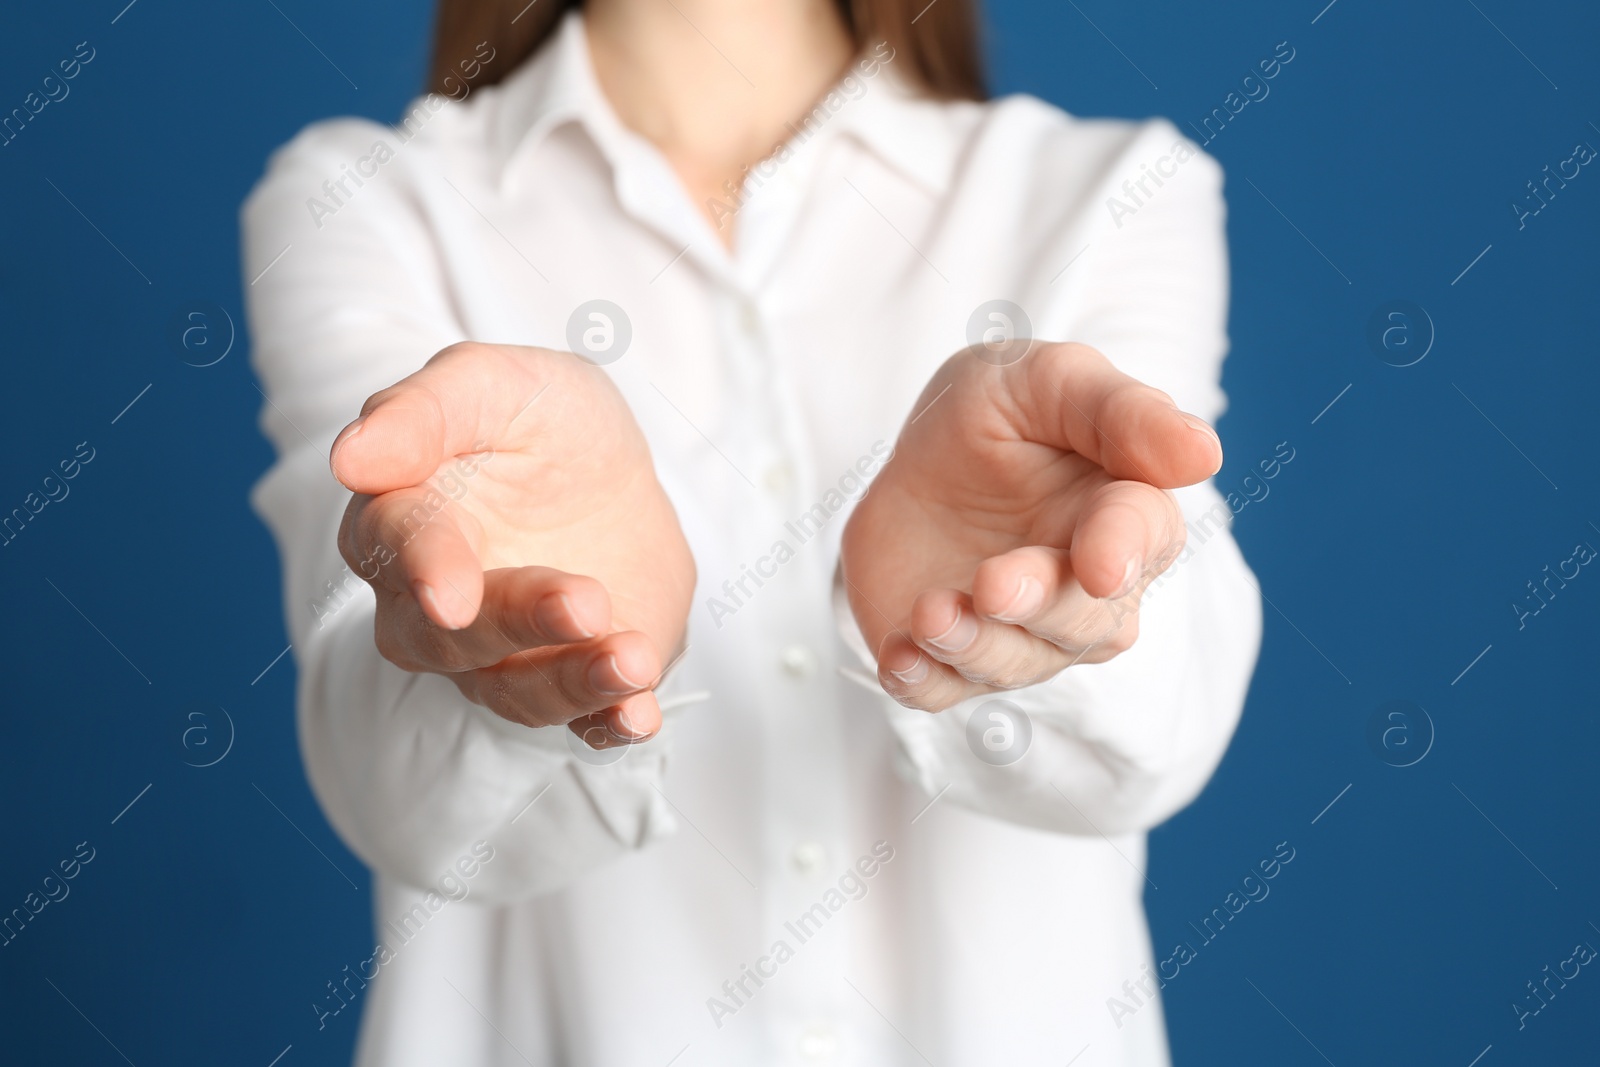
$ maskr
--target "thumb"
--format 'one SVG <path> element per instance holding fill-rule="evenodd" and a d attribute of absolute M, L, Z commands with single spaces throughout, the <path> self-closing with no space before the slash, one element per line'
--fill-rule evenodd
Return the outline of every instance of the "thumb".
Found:
<path fill-rule="evenodd" d="M 363 407 L 363 413 L 339 434 L 330 451 L 330 468 L 337 479 L 354 492 L 376 495 L 419 484 L 432 476 L 446 457 L 446 415 L 438 398 L 425 387 L 408 380 L 372 396 Z"/>
<path fill-rule="evenodd" d="M 1115 478 L 1140 481 L 1167 490 L 1203 481 L 1222 467 L 1222 449 L 1219 437 L 1203 419 L 1178 409 L 1169 395 L 1120 371 L 1104 356 L 1086 345 L 1051 344 L 1037 346 L 1024 360 L 1004 369 L 1018 419 L 1018 432 L 1027 439 L 1077 453 L 1099 465 Z"/>
<path fill-rule="evenodd" d="M 514 422 L 548 384 L 540 361 L 530 358 L 535 350 L 465 343 L 445 348 L 417 372 L 367 399 L 359 416 L 338 435 L 330 452 L 330 468 L 337 479 L 354 492 L 375 495 L 419 484 L 433 475 L 443 463 L 459 455 L 507 446 L 506 438 Z"/>

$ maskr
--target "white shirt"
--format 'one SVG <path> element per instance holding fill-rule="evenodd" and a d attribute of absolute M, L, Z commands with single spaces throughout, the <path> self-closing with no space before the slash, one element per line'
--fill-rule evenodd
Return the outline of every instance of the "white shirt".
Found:
<path fill-rule="evenodd" d="M 306 993 L 319 1026 L 349 1026 L 361 1011 L 360 1065 L 939 1064 L 1166 1064 L 1167 1052 L 1143 907 L 1145 832 L 1190 802 L 1215 768 L 1236 724 L 1259 642 L 1259 594 L 1225 526 L 1227 508 L 1209 485 L 1180 492 L 1193 550 L 1146 599 L 1136 647 L 1108 664 L 1074 666 L 1047 684 L 1005 695 L 1030 716 L 1031 747 L 1010 767 L 979 761 L 966 726 L 980 699 L 934 716 L 902 708 L 868 684 L 876 671 L 832 585 L 856 471 L 874 472 L 933 370 L 962 347 L 978 305 L 1000 297 L 1024 308 L 1036 337 L 1084 341 L 1207 419 L 1219 415 L 1227 282 L 1220 169 L 1165 122 L 1080 121 L 1027 96 L 984 104 L 923 102 L 904 90 L 892 58 L 856 70 L 777 159 L 749 178 L 730 255 L 654 146 L 622 127 L 598 88 L 576 14 L 541 53 L 502 82 L 440 107 L 419 100 L 407 132 L 352 119 L 316 123 L 279 151 L 243 211 L 255 364 L 270 399 L 261 416 L 280 456 L 253 497 L 280 544 L 299 685 L 299 733 L 310 781 L 334 829 L 376 873 L 376 952 Z M 687 655 L 662 687 L 664 731 L 607 766 L 575 758 L 568 730 L 520 728 L 463 699 L 446 678 L 402 672 L 374 650 L 372 594 L 340 562 L 335 533 L 349 495 L 328 474 L 328 445 L 365 400 L 458 339 L 568 349 L 568 319 L 594 298 L 624 309 L 632 342 L 607 368 L 633 406 L 700 570 Z M 780 567 L 769 559 L 780 540 L 795 551 Z"/>

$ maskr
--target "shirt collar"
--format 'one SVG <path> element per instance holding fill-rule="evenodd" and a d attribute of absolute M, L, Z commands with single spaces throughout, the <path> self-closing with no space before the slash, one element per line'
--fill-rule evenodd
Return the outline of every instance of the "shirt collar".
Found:
<path fill-rule="evenodd" d="M 638 138 L 622 125 L 600 88 L 592 66 L 581 14 L 575 9 L 566 13 L 548 43 L 501 84 L 499 106 L 492 123 L 492 148 L 502 184 L 511 178 L 519 159 L 536 147 L 551 131 L 568 122 L 580 122 L 613 166 L 629 141 Z"/>
<path fill-rule="evenodd" d="M 948 105 L 919 96 L 895 65 L 899 60 L 887 45 L 879 45 L 865 52 L 810 114 L 792 127 L 797 139 L 802 130 L 824 141 L 844 135 L 935 197 L 949 190 L 959 159 L 959 141 Z M 599 85 L 592 66 L 581 12 L 568 11 L 549 43 L 498 87 L 499 106 L 492 125 L 492 148 L 502 184 L 510 179 L 519 160 L 553 130 L 567 122 L 580 122 L 612 165 L 638 147 L 639 136 L 622 125 Z"/>
<path fill-rule="evenodd" d="M 850 139 L 934 197 L 942 196 L 951 186 L 959 160 L 961 142 L 950 105 L 919 93 L 896 63 L 905 64 L 888 45 L 870 46 L 822 101 L 825 107 L 838 95 L 848 100 L 831 123 L 837 133 Z"/>

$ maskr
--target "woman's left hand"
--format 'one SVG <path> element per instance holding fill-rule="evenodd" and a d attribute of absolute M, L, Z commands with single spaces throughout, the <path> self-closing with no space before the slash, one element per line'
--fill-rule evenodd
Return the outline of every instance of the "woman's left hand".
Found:
<path fill-rule="evenodd" d="M 1137 637 L 1139 599 L 1148 583 L 1170 565 L 1184 544 L 1185 526 L 1170 489 L 1202 481 L 1220 469 L 1223 451 L 1215 432 L 1198 417 L 1179 411 L 1169 396 L 1120 372 L 1100 353 L 1083 345 L 1035 343 L 1026 357 L 1002 367 L 987 360 L 984 348 L 969 349 L 947 360 L 925 389 L 888 462 L 856 508 L 843 535 L 842 564 L 849 601 L 869 647 L 877 650 L 879 679 L 886 691 L 903 705 L 938 712 L 974 695 L 1037 684 L 1078 662 L 1103 662 L 1128 649 Z"/>

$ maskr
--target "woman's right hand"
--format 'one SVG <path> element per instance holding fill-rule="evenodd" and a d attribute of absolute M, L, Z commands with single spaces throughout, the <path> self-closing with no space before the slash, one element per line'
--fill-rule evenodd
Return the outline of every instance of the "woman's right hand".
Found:
<path fill-rule="evenodd" d="M 416 373 L 371 397 L 334 443 L 329 460 L 335 477 L 354 492 L 338 537 L 342 556 L 376 592 L 376 645 L 384 658 L 409 671 L 445 674 L 470 699 L 508 720 L 532 727 L 565 724 L 593 747 L 642 741 L 659 731 L 662 715 L 651 688 L 683 643 L 695 580 L 695 565 L 670 502 L 655 475 L 647 444 L 628 407 L 606 372 L 570 354 L 534 348 L 464 343 L 445 348 Z"/>

